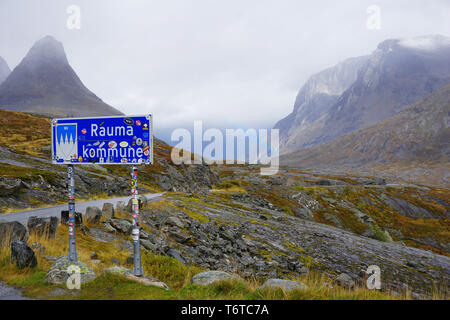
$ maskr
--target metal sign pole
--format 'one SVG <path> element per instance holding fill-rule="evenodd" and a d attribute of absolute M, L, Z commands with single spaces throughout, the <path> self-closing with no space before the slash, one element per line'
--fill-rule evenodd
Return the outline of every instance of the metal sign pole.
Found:
<path fill-rule="evenodd" d="M 75 262 L 78 260 L 76 249 L 75 228 L 75 193 L 74 170 L 74 166 L 69 164 L 67 168 L 69 184 L 68 185 L 69 200 L 68 201 L 69 217 L 68 221 L 69 227 L 69 252 L 68 257 L 70 261 Z"/>
<path fill-rule="evenodd" d="M 134 244 L 134 268 L 133 272 L 135 276 L 142 276 L 143 274 L 141 262 L 140 247 L 140 243 L 139 220 L 139 207 L 137 185 L 137 172 L 138 174 L 137 167 L 133 166 L 131 172 L 131 181 L 132 203 L 132 217 L 133 219 L 132 236 Z"/>

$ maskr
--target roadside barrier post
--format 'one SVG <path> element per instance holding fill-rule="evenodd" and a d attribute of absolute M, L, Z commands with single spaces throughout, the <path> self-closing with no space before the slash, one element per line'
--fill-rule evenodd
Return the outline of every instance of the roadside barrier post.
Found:
<path fill-rule="evenodd" d="M 70 261 L 75 262 L 78 260 L 76 249 L 75 228 L 75 193 L 74 170 L 74 165 L 69 164 L 67 168 L 68 178 L 68 197 L 69 197 L 68 201 L 69 217 L 68 221 L 69 229 L 69 252 L 68 257 Z"/>
<path fill-rule="evenodd" d="M 132 237 L 134 245 L 134 268 L 133 272 L 135 276 L 142 276 L 143 274 L 141 262 L 140 245 L 140 238 L 139 215 L 139 206 L 137 186 L 137 176 L 138 172 L 137 167 L 133 166 L 131 172 L 131 182 L 132 204 L 132 216 L 133 220 L 132 233 Z"/>

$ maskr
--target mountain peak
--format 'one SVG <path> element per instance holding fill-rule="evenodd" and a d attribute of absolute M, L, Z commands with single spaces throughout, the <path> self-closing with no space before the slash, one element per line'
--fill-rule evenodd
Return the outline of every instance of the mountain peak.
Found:
<path fill-rule="evenodd" d="M 105 103 L 92 92 L 86 88 L 68 62 L 62 43 L 51 36 L 46 36 L 35 43 L 25 57 L 0 86 L 0 109 L 6 109 L 16 111 L 31 112 L 55 116 L 96 116 L 117 115 L 122 113 Z"/>
<path fill-rule="evenodd" d="M 36 42 L 29 51 L 27 55 L 24 60 L 38 62 L 49 62 L 53 63 L 57 62 L 68 63 L 66 55 L 62 43 L 57 40 L 52 36 L 48 35 L 41 39 Z"/>

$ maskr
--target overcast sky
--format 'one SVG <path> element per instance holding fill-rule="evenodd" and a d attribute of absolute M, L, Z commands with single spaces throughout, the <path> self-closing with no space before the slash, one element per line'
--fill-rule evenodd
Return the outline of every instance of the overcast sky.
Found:
<path fill-rule="evenodd" d="M 450 0 L 423 1 L 419 0 L 376 1 L 354 0 L 331 1 L 271 0 L 190 0 L 128 1 L 0 0 L 0 54 L 13 69 L 20 62 L 34 42 L 46 35 L 52 35 L 63 43 L 70 63 L 86 86 L 107 103 L 128 114 L 154 113 L 156 135 L 167 139 L 172 129 L 179 127 L 191 128 L 194 120 L 203 120 L 206 126 L 224 128 L 272 127 L 274 123 L 291 112 L 297 92 L 309 76 L 346 58 L 371 53 L 382 40 L 389 38 L 407 37 L 436 33 L 450 36 Z M 67 29 L 67 6 L 77 4 L 81 10 L 81 29 Z M 381 11 L 381 29 L 368 29 L 366 23 L 369 15 L 366 11 L 370 5 L 378 5 Z"/>

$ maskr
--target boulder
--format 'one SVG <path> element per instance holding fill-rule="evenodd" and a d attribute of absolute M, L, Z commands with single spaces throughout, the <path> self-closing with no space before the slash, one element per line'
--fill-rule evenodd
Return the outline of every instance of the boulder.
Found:
<path fill-rule="evenodd" d="M 114 267 L 107 268 L 103 270 L 103 274 L 109 274 L 122 275 L 126 275 L 132 272 L 128 269 L 123 267 L 117 266 L 112 266 Z"/>
<path fill-rule="evenodd" d="M 120 275 L 126 277 L 126 278 L 143 284 L 147 286 L 155 286 L 167 290 L 169 289 L 167 285 L 163 282 L 156 278 L 147 276 L 142 276 L 138 277 L 132 274 L 132 272 L 128 269 L 121 267 L 116 266 L 102 270 L 104 274 L 111 274 Z"/>
<path fill-rule="evenodd" d="M 180 252 L 172 248 L 167 251 L 167 255 L 168 255 L 176 259 L 182 263 L 183 264 L 185 264 L 186 263 Z"/>
<path fill-rule="evenodd" d="M 59 221 L 58 217 L 39 217 L 33 216 L 28 219 L 27 226 L 30 234 L 35 234 L 41 237 L 43 236 L 46 238 L 55 238 Z"/>
<path fill-rule="evenodd" d="M 185 225 L 178 217 L 170 216 L 168 218 L 166 223 L 170 225 L 175 226 L 179 228 L 181 228 L 185 227 Z"/>
<path fill-rule="evenodd" d="M 28 233 L 26 227 L 20 223 L 16 221 L 9 222 L 1 221 L 0 224 L 0 246 L 10 246 L 11 241 L 13 240 L 26 241 L 28 238 Z"/>
<path fill-rule="evenodd" d="M 128 214 L 127 208 L 127 204 L 123 201 L 117 201 L 115 211 L 116 214 L 121 215 Z"/>
<path fill-rule="evenodd" d="M 67 210 L 62 210 L 61 213 L 61 224 L 68 225 L 69 217 L 69 211 Z M 75 215 L 75 226 L 82 226 L 83 224 L 83 220 L 82 215 L 80 212 L 76 212 Z"/>
<path fill-rule="evenodd" d="M 355 282 L 349 275 L 345 273 L 341 273 L 335 280 L 341 286 L 345 288 L 350 289 L 354 288 L 355 284 Z"/>
<path fill-rule="evenodd" d="M 156 249 L 156 248 L 155 244 L 154 244 L 148 240 L 144 239 L 140 239 L 140 245 L 144 248 L 150 251 L 154 252 Z"/>
<path fill-rule="evenodd" d="M 170 237 L 179 243 L 185 243 L 191 239 L 191 237 L 187 235 L 180 229 L 173 227 L 175 228 L 170 229 L 168 233 Z"/>
<path fill-rule="evenodd" d="M 79 261 L 75 262 L 71 262 L 68 257 L 64 256 L 57 258 L 53 264 L 50 268 L 46 275 L 46 282 L 54 284 L 61 284 L 66 283 L 69 276 L 68 269 L 70 265 L 76 266 L 80 268 L 80 275 L 81 283 L 85 283 L 91 281 L 95 279 L 95 274 L 91 268 L 83 262 Z"/>
<path fill-rule="evenodd" d="M 305 290 L 309 288 L 308 286 L 300 282 L 296 281 L 287 280 L 281 279 L 268 279 L 260 288 L 260 289 L 269 288 L 275 288 L 273 289 L 280 288 L 284 290 L 284 291 L 301 290 Z"/>
<path fill-rule="evenodd" d="M 114 207 L 112 203 L 104 203 L 103 207 L 102 208 L 102 216 L 107 219 L 111 219 L 114 218 Z"/>
<path fill-rule="evenodd" d="M 28 267 L 34 268 L 33 267 L 37 266 L 37 260 L 35 255 L 32 249 L 28 246 L 26 242 L 21 241 L 17 240 L 13 240 L 11 243 L 11 262 L 16 264 L 19 269 L 22 269 Z"/>
<path fill-rule="evenodd" d="M 21 179 L 3 179 L 1 180 L 0 181 L 0 197 L 6 197 L 15 195 L 19 193 L 21 189 L 25 188 L 29 188 L 28 187 Z"/>
<path fill-rule="evenodd" d="M 85 217 L 86 222 L 90 224 L 99 224 L 102 216 L 102 212 L 98 207 L 94 206 L 91 206 L 86 208 Z"/>
<path fill-rule="evenodd" d="M 215 271 L 208 271 L 197 274 L 192 278 L 192 283 L 200 285 L 208 285 L 218 281 L 230 280 L 235 279 L 240 279 L 239 276 L 235 275 L 222 271 L 217 270 Z"/>
<path fill-rule="evenodd" d="M 111 219 L 109 222 L 110 224 L 116 231 L 127 234 L 131 234 L 132 228 L 132 223 L 129 221 L 125 219 Z"/>

